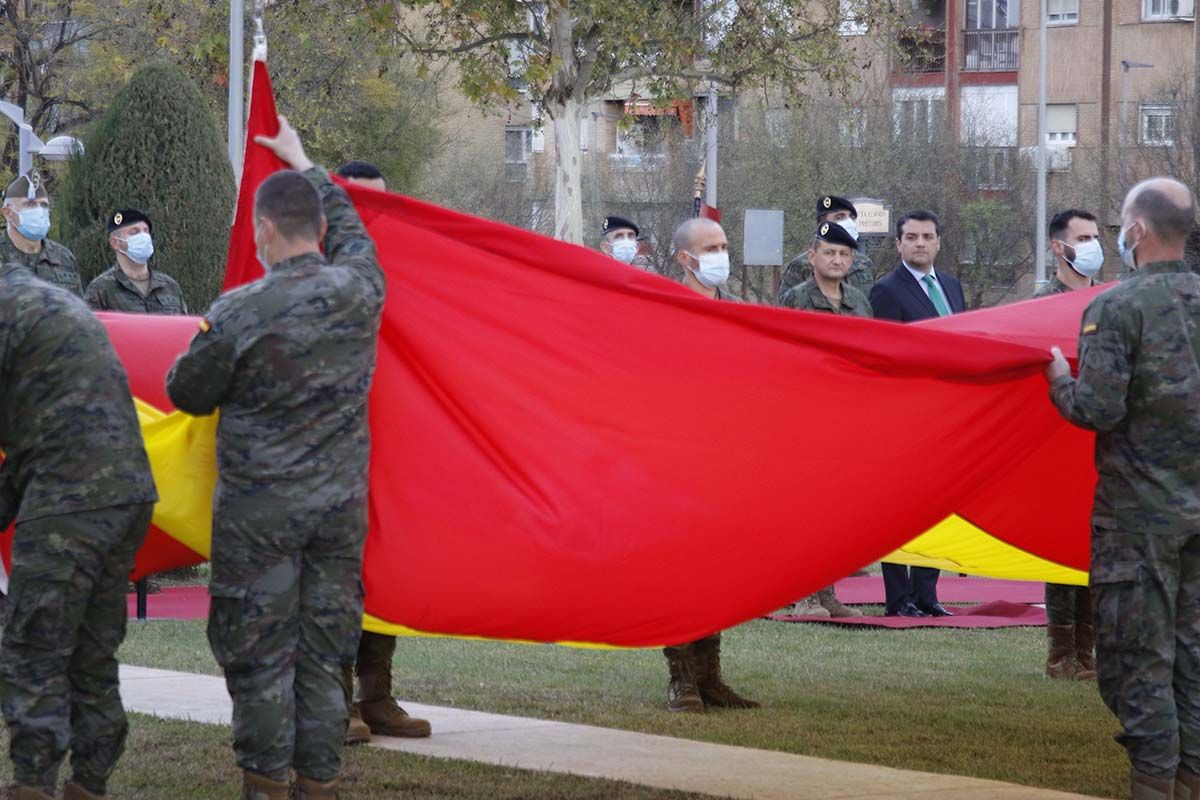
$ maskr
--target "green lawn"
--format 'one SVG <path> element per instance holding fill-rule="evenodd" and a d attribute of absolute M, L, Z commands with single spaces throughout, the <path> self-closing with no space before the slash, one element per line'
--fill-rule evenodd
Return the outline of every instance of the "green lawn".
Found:
<path fill-rule="evenodd" d="M 558 798 L 566 800 L 711 800 L 708 796 L 646 788 L 624 783 L 423 757 L 358 746 L 346 751 L 341 796 L 366 800 L 435 800 L 442 797 L 457 800 L 524 800 L 528 798 Z M 241 779 L 229 745 L 230 734 L 228 728 L 132 715 L 129 745 L 109 785 L 109 794 L 122 800 L 226 800 L 237 795 Z M 7 759 L 0 759 L 0 776 L 6 784 L 11 780 L 11 766 Z M 7 749 L 7 732 L 0 733 L 0 745 Z"/>
<path fill-rule="evenodd" d="M 665 664 L 659 651 L 608 651 L 443 639 L 401 638 L 396 659 L 396 680 L 401 697 L 418 702 L 576 722 L 911 769 L 976 776 L 1106 797 L 1122 797 L 1128 774 L 1123 751 L 1111 740 L 1117 724 L 1101 703 L 1095 685 L 1046 681 L 1041 675 L 1045 654 L 1043 629 L 871 631 L 838 629 L 831 626 L 754 621 L 726 633 L 723 664 L 731 685 L 765 704 L 762 710 L 686 716 L 665 712 Z M 126 663 L 218 674 L 205 643 L 203 622 L 133 622 L 121 656 Z"/>

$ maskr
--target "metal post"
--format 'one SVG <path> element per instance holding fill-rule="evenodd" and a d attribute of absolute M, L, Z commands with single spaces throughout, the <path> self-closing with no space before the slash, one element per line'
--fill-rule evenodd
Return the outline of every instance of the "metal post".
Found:
<path fill-rule="evenodd" d="M 717 128 L 718 102 L 716 84 L 710 81 L 707 102 L 708 117 L 706 131 L 706 170 L 705 201 L 706 205 L 713 209 L 717 209 L 717 183 L 718 169 L 717 160 L 718 132 Z"/>
<path fill-rule="evenodd" d="M 1039 47 L 1038 129 L 1037 170 L 1037 226 L 1035 272 L 1035 286 L 1040 288 L 1046 284 L 1047 214 L 1046 182 L 1047 178 L 1047 140 L 1046 117 L 1047 73 L 1047 34 L 1048 0 L 1040 0 Z"/>
<path fill-rule="evenodd" d="M 236 184 L 240 184 L 243 155 L 244 135 L 243 102 L 244 96 L 243 77 L 245 73 L 244 54 L 244 0 L 230 0 L 229 47 L 229 86 L 227 120 L 227 138 L 228 154 L 233 170 Z"/>
<path fill-rule="evenodd" d="M 147 607 L 148 581 L 145 577 L 136 582 L 136 618 L 144 621 L 147 617 Z"/>

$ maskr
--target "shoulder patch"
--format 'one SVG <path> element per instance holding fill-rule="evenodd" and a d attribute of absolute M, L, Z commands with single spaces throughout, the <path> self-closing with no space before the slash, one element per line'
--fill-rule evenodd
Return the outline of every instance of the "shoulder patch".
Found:
<path fill-rule="evenodd" d="M 1096 333 L 1098 329 L 1098 323 L 1089 323 L 1083 327 L 1082 332 L 1083 335 L 1087 335 Z"/>
<path fill-rule="evenodd" d="M 212 327 L 210 322 L 204 318 L 200 318 L 198 325 L 201 332 L 206 333 L 210 331 Z"/>

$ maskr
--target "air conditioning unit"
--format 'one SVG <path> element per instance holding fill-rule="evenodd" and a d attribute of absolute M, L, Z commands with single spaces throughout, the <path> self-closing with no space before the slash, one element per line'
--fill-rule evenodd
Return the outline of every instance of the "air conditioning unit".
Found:
<path fill-rule="evenodd" d="M 1059 145 L 1051 145 L 1046 147 L 1046 169 L 1051 172 L 1069 172 L 1072 164 L 1072 151 L 1070 147 Z M 1028 161 L 1030 168 L 1036 170 L 1038 165 L 1038 150 L 1036 146 L 1021 148 L 1021 157 Z"/>
<path fill-rule="evenodd" d="M 1170 0 L 1169 4 L 1170 16 L 1171 20 L 1188 21 L 1195 19 L 1195 0 Z"/>

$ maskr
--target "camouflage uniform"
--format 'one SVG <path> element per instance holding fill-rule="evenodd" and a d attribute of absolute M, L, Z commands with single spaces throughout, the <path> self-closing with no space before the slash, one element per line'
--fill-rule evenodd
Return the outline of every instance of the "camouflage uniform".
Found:
<path fill-rule="evenodd" d="M 83 297 L 83 288 L 75 256 L 67 247 L 48 239 L 42 240 L 39 253 L 28 254 L 18 249 L 8 234 L 4 233 L 0 238 L 0 263 L 16 263 L 31 271 L 42 280 L 65 289 L 77 296 Z"/>
<path fill-rule="evenodd" d="M 154 270 L 149 271 L 150 280 L 145 296 L 119 266 L 115 265 L 95 278 L 88 286 L 85 295 L 86 302 L 93 310 L 166 315 L 186 315 L 188 311 L 180 285 L 167 274 Z"/>
<path fill-rule="evenodd" d="M 1085 586 L 1046 583 L 1045 588 L 1045 601 L 1047 616 L 1047 628 L 1051 651 L 1048 658 L 1047 675 L 1051 677 L 1077 677 L 1075 668 L 1084 671 L 1081 677 L 1092 678 L 1091 673 L 1095 670 L 1093 620 L 1090 590 Z M 1046 285 L 1035 291 L 1034 298 L 1040 298 L 1073 290 L 1054 275 Z"/>
<path fill-rule="evenodd" d="M 720 663 L 721 631 L 701 639 L 680 645 L 664 647 L 663 652 L 667 662 L 669 674 L 668 695 L 668 710 L 680 712 L 703 712 L 706 706 L 737 708 L 757 708 L 760 704 L 739 695 L 723 681 Z M 721 286 L 716 289 L 716 300 L 738 303 L 745 302 Z"/>
<path fill-rule="evenodd" d="M 1095 459 L 1099 476 L 1093 510 L 1091 585 L 1096 619 L 1100 692 L 1124 729 L 1117 739 L 1126 749 L 1134 770 L 1152 778 L 1170 780 L 1180 763 L 1193 773 L 1200 773 L 1200 458 L 1200 300 L 1200 278 L 1181 261 L 1143 265 L 1125 281 L 1093 300 L 1082 318 L 1078 380 L 1063 375 L 1051 384 L 1051 398 L 1065 418 L 1097 433 Z"/>
<path fill-rule="evenodd" d="M 322 168 L 305 173 L 322 196 L 328 227 L 324 257 L 314 252 L 276 263 L 263 279 L 225 294 L 214 303 L 194 340 L 167 377 L 171 400 L 187 413 L 206 414 L 221 408 L 217 439 L 218 481 L 215 492 L 209 640 L 233 700 L 234 747 L 239 765 L 249 772 L 286 783 L 289 767 L 310 780 L 331 781 L 339 772 L 348 712 L 342 684 L 343 669 L 354 664 L 362 617 L 361 565 L 367 525 L 367 475 L 369 444 L 367 408 L 385 287 L 374 246 L 344 190 L 335 186 Z"/>
<path fill-rule="evenodd" d="M 843 281 L 841 285 L 842 297 L 839 307 L 834 309 L 832 302 L 821 292 L 814 278 L 809 278 L 780 299 L 784 306 L 802 310 L 824 312 L 870 318 L 874 316 L 867 296 L 860 290 Z"/>
<path fill-rule="evenodd" d="M 794 307 L 787 295 L 796 287 L 812 278 L 813 272 L 807 250 L 786 265 L 780 283 L 778 299 L 778 305 Z M 870 258 L 860 250 L 855 250 L 850 271 L 843 281 L 865 294 L 875 282 L 875 278 Z"/>
<path fill-rule="evenodd" d="M 0 704 L 10 731 L 15 782 L 53 794 L 59 765 L 70 748 L 75 782 L 100 795 L 124 747 L 127 724 L 118 691 L 116 651 L 125 634 L 126 611 L 125 592 L 135 553 L 144 538 L 157 497 L 126 376 L 102 326 L 81 301 L 14 264 L 0 265 L 0 447 L 7 456 L 0 471 L 2 523 L 16 518 L 10 589 L 0 650 Z"/>

